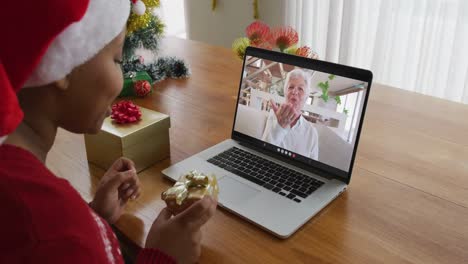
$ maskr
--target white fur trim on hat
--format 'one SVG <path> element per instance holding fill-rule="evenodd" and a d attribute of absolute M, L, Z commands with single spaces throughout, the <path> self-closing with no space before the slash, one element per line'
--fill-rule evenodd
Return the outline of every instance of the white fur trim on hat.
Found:
<path fill-rule="evenodd" d="M 61 33 L 57 37 L 51 44 L 41 60 L 39 64 L 26 83 L 24 87 L 39 86 L 48 84 L 63 78 L 68 74 L 76 67 L 84 63 L 92 58 L 121 32 L 125 25 L 130 13 L 130 0 L 90 0 L 87 10 L 81 21 L 72 24 Z"/>

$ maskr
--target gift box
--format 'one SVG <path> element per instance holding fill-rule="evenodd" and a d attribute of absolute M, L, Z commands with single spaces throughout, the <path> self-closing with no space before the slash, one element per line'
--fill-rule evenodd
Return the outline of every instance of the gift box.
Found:
<path fill-rule="evenodd" d="M 125 74 L 124 77 L 124 83 L 123 88 L 120 94 L 119 93 L 119 97 L 136 96 L 138 95 L 136 94 L 135 93 L 134 86 L 137 81 L 148 81 L 151 85 L 152 81 L 152 80 L 148 73 L 144 71 L 140 71 L 142 72 L 130 72 Z"/>
<path fill-rule="evenodd" d="M 89 162 L 96 165 L 102 169 L 107 170 L 112 165 L 114 161 L 120 157 L 125 157 L 134 161 L 137 172 L 142 170 L 161 160 L 169 157 L 170 153 L 169 135 L 170 121 L 170 116 L 141 107 L 141 120 L 134 123 L 124 124 L 118 124 L 108 116 L 105 120 L 100 132 L 95 135 L 85 135 L 85 141 L 87 157 Z"/>
<path fill-rule="evenodd" d="M 169 210 L 175 215 L 187 209 L 190 205 L 208 195 L 217 200 L 219 189 L 216 176 L 214 175 L 207 175 L 194 170 L 184 175 L 183 174 L 173 186 L 161 194 L 161 198 L 165 201 Z"/>

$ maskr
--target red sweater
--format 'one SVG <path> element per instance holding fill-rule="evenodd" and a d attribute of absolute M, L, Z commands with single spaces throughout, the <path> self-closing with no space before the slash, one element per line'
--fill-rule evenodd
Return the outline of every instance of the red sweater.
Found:
<path fill-rule="evenodd" d="M 17 147 L 9 145 L 0 145 L 0 263 L 101 263 L 123 263 L 118 241 L 107 222 L 97 215 L 66 180 L 57 177 L 29 152 Z M 136 263 L 174 263 L 174 259 L 155 249 L 142 249 L 139 254 Z"/>

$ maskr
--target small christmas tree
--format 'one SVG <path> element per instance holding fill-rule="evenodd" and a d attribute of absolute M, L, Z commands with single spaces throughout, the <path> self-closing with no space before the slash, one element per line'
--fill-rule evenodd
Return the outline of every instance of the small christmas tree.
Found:
<path fill-rule="evenodd" d="M 161 81 L 167 78 L 187 78 L 191 72 L 183 60 L 172 57 L 156 57 L 159 50 L 159 45 L 164 32 L 165 25 L 157 15 L 157 10 L 160 6 L 160 0 L 131 0 L 132 4 L 132 10 L 127 25 L 127 33 L 123 50 L 123 62 L 122 66 L 125 78 L 131 78 L 136 76 L 138 72 L 147 72 L 151 78 L 153 83 Z M 146 58 L 142 55 L 136 54 L 142 50 L 150 51 L 151 58 Z M 146 59 L 149 63 L 145 63 Z"/>

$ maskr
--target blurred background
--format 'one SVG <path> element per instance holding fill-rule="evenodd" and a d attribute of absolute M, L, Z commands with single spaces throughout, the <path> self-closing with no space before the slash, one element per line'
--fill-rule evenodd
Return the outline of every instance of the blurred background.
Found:
<path fill-rule="evenodd" d="M 299 40 L 301 44 L 310 46 L 318 55 L 320 59 L 369 69 L 374 72 L 374 81 L 380 83 L 403 89 L 468 104 L 468 26 L 468 1 L 464 0 L 340 0 L 325 1 L 321 0 L 230 0 L 161 0 L 160 14 L 166 24 L 166 35 L 195 40 L 230 48 L 234 39 L 245 35 L 245 28 L 254 21 L 255 11 L 258 15 L 258 19 L 272 26 L 291 25 L 299 34 Z"/>

